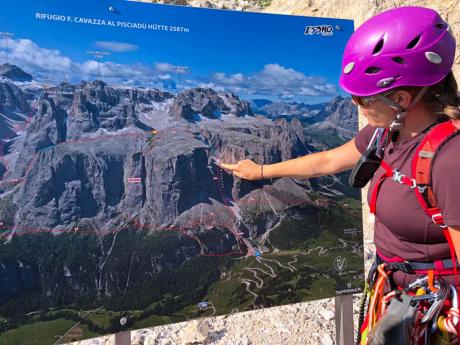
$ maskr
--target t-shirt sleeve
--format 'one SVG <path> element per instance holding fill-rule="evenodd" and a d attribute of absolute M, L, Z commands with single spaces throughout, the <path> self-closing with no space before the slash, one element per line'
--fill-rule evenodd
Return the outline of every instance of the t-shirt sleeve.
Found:
<path fill-rule="evenodd" d="M 364 128 L 359 131 L 355 138 L 355 144 L 360 153 L 363 154 L 365 153 L 374 133 L 376 128 L 369 125 L 366 125 Z"/>
<path fill-rule="evenodd" d="M 433 163 L 432 174 L 433 190 L 436 201 L 444 217 L 445 223 L 449 226 L 460 226 L 460 183 L 459 179 L 460 165 L 460 134 L 455 137 L 450 139 L 438 152 Z"/>

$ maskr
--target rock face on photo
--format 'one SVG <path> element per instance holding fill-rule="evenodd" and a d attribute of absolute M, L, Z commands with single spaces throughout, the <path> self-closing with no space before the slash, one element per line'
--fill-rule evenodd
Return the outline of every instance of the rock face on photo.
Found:
<path fill-rule="evenodd" d="M 23 82 L 32 80 L 32 75 L 29 74 L 25 72 L 16 66 L 8 63 L 1 65 L 0 68 L 0 76 L 7 78 L 11 80 L 16 81 Z"/>
<path fill-rule="evenodd" d="M 21 181 L 13 187 L 3 182 L 3 192 L 11 191 L 21 226 L 55 228 L 62 230 L 71 229 L 82 219 L 91 219 L 102 228 L 109 222 L 117 224 L 127 217 L 136 214 L 136 219 L 153 227 L 170 225 L 182 213 L 201 203 L 209 203 L 211 199 L 224 204 L 227 198 L 238 199 L 259 187 L 246 181 L 235 179 L 224 173 L 226 179 L 234 181 L 220 191 L 213 178 L 218 166 L 213 165 L 213 158 L 219 158 L 223 161 L 234 161 L 247 158 L 266 164 L 282 161 L 314 151 L 314 140 L 309 136 L 308 125 L 315 118 L 314 130 L 333 127 L 348 135 L 354 130 L 352 121 L 356 114 L 349 101 L 339 97 L 322 105 L 314 115 L 305 116 L 296 110 L 293 115 L 286 106 L 269 117 L 257 114 L 258 108 L 252 109 L 247 101 L 242 101 L 235 95 L 226 93 L 220 94 L 211 89 L 188 89 L 176 95 L 158 90 L 114 88 L 100 81 L 75 85 L 66 83 L 44 90 L 36 102 L 36 107 L 26 131 L 19 133 L 4 155 L 9 168 L 3 176 L 3 181 Z M 3 118 L 15 111 L 27 114 L 31 109 L 26 96 L 11 80 L 4 80 L 0 96 Z M 13 133 L 15 128 L 6 128 Z"/>

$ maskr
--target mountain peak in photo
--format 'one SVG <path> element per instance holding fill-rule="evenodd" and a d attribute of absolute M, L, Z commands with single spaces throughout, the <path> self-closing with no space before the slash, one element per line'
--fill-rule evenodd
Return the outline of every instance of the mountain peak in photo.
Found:
<path fill-rule="evenodd" d="M 15 65 L 9 64 L 10 63 L 6 63 L 0 66 L 0 76 L 2 76 L 10 79 L 14 81 L 18 81 L 22 82 L 27 81 L 31 81 L 33 76 L 25 72 L 21 69 Z"/>

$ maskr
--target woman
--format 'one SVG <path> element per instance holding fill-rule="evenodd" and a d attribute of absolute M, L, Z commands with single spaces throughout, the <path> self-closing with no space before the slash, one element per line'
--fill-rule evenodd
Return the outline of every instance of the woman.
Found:
<path fill-rule="evenodd" d="M 384 142 L 381 154 L 386 164 L 380 166 L 373 176 L 370 186 L 368 201 L 375 204 L 374 242 L 377 250 L 379 263 L 409 262 L 420 263 L 445 263 L 451 256 L 449 245 L 442 231 L 425 213 L 414 191 L 415 184 L 411 182 L 411 168 L 418 146 L 427 134 L 441 122 L 460 119 L 460 99 L 456 82 L 451 70 L 455 53 L 455 41 L 447 25 L 435 10 L 419 7 L 401 7 L 382 12 L 367 21 L 355 31 L 348 42 L 344 52 L 340 82 L 341 87 L 352 95 L 354 103 L 361 107 L 362 112 L 368 121 L 368 125 L 360 131 L 354 139 L 337 148 L 270 165 L 259 165 L 250 160 L 244 160 L 234 164 L 221 164 L 222 168 L 227 169 L 240 178 L 251 180 L 278 177 L 308 178 L 338 173 L 353 168 L 376 138 Z M 460 135 L 456 135 L 446 142 L 436 153 L 430 172 L 432 176 L 432 190 L 452 240 L 456 256 L 460 258 L 460 199 L 460 184 L 456 175 L 460 169 Z M 402 289 L 424 274 L 393 268 L 392 277 L 395 285 Z M 454 284 L 456 280 L 452 265 L 442 272 L 444 280 Z M 405 178 L 412 186 L 400 185 Z M 383 139 L 383 129 L 388 129 Z M 387 285 L 385 291 L 390 291 L 391 287 Z M 389 178 L 380 181 L 387 174 Z"/>

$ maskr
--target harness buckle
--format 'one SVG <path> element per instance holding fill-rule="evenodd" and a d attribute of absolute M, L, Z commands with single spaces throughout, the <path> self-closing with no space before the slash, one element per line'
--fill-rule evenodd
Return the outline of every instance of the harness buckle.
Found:
<path fill-rule="evenodd" d="M 444 221 L 443 217 L 441 213 L 435 213 L 437 214 L 433 214 L 431 218 L 434 223 L 435 224 L 442 228 L 446 228 L 447 226 L 444 222 Z"/>
<path fill-rule="evenodd" d="M 428 187 L 427 185 L 418 185 L 417 187 L 419 192 L 422 194 L 424 194 L 426 191 Z"/>
<path fill-rule="evenodd" d="M 397 270 L 401 271 L 405 273 L 411 274 L 415 273 L 409 263 L 405 262 L 395 262 L 391 263 L 387 263 L 387 265 L 389 268 L 393 270 Z"/>
<path fill-rule="evenodd" d="M 402 174 L 399 170 L 395 169 L 393 171 L 392 180 L 398 183 L 403 184 L 409 185 L 411 189 L 415 189 L 417 186 L 416 180 L 408 178 L 406 175 Z"/>
<path fill-rule="evenodd" d="M 394 169 L 393 172 L 392 180 L 398 183 L 403 184 L 402 179 L 405 175 L 401 173 L 396 169 Z"/>

